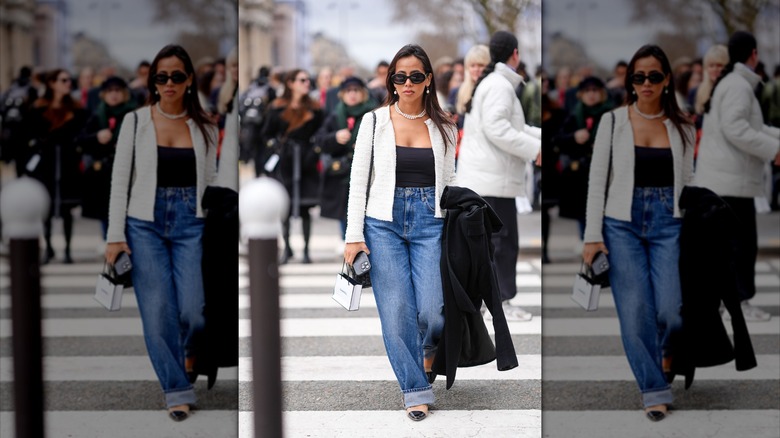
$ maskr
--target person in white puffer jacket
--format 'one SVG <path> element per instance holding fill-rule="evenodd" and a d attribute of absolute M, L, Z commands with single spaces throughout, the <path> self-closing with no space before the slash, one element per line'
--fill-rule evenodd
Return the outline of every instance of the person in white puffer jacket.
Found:
<path fill-rule="evenodd" d="M 763 169 L 766 163 L 774 159 L 775 164 L 780 163 L 780 129 L 764 124 L 760 105 L 754 93 L 755 87 L 762 79 L 753 71 L 758 63 L 756 38 L 749 33 L 740 31 L 733 34 L 728 43 L 729 61 L 715 85 L 710 100 L 706 104 L 700 145 L 693 186 L 707 188 L 723 198 L 744 226 L 738 229 L 740 245 L 734 249 L 743 315 L 747 321 L 766 321 L 772 318 L 770 314 L 749 304 L 748 300 L 755 295 L 755 266 L 757 254 L 757 230 L 754 197 L 763 195 Z"/>
<path fill-rule="evenodd" d="M 467 107 L 463 136 L 456 173 L 456 185 L 471 189 L 482 197 L 496 212 L 504 225 L 501 231 L 493 234 L 492 241 L 495 247 L 496 268 L 504 311 L 508 320 L 531 320 L 531 314 L 508 303 L 516 294 L 516 266 L 519 249 L 519 238 L 515 198 L 525 194 L 524 184 L 526 163 L 534 159 L 537 165 L 541 165 L 541 129 L 526 125 L 522 106 L 514 91 L 523 78 L 514 71 L 520 63 L 517 38 L 509 32 L 499 31 L 492 36 L 489 45 L 491 60 L 476 85 L 472 98 Z"/>

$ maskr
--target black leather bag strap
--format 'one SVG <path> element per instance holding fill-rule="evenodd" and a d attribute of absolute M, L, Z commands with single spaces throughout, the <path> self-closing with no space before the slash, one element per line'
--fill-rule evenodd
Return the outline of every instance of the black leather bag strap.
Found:
<path fill-rule="evenodd" d="M 131 169 L 129 177 L 128 183 L 127 204 L 129 205 L 131 190 L 132 186 L 135 167 L 135 160 L 136 138 L 137 133 L 138 117 L 137 112 L 133 112 L 134 116 L 133 141 L 132 146 Z"/>
<path fill-rule="evenodd" d="M 608 172 L 606 181 L 605 186 L 605 196 L 604 194 L 605 206 L 608 192 L 612 170 L 612 153 L 614 134 L 615 120 L 615 116 L 614 111 L 610 112 L 612 125 L 611 123 L 610 145 L 609 152 L 609 157 Z"/>
<path fill-rule="evenodd" d="M 366 208 L 367 206 L 369 192 L 371 184 L 371 180 L 373 172 L 374 152 L 374 144 L 376 124 L 376 113 L 372 110 L 373 118 L 372 133 L 371 152 L 370 165 L 369 170 L 369 174 L 367 183 L 366 196 Z"/>

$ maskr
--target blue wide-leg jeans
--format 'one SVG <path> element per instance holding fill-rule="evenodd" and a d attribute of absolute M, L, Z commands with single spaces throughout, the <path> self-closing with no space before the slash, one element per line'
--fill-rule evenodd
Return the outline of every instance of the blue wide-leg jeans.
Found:
<path fill-rule="evenodd" d="M 443 303 L 440 262 L 443 219 L 435 219 L 435 187 L 420 188 L 395 188 L 392 222 L 366 217 L 365 224 L 366 244 L 370 251 L 371 273 L 372 284 L 381 323 L 383 338 L 389 361 L 401 388 L 405 407 L 434 403 L 434 394 L 426 376 L 423 360 L 433 356 L 444 326 Z"/>
<path fill-rule="evenodd" d="M 671 387 L 666 380 L 662 367 L 662 360 L 671 334 L 681 327 L 681 294 L 678 261 L 681 220 L 673 217 L 674 195 L 672 187 L 639 187 L 634 189 L 630 222 L 604 217 L 603 233 L 610 265 L 609 278 L 620 325 L 623 345 L 630 366 L 642 394 L 642 400 L 645 407 L 661 404 L 670 404 L 673 400 Z"/>
<path fill-rule="evenodd" d="M 145 342 L 151 362 L 165 395 L 165 402 L 168 407 L 185 404 L 195 404 L 197 399 L 185 369 L 185 357 L 190 354 L 194 339 L 204 326 L 204 295 L 201 266 L 202 252 L 202 239 L 204 220 L 196 217 L 197 193 L 195 187 L 157 188 L 153 222 L 128 217 L 126 231 L 128 243 L 131 251 L 133 285 L 142 321 Z"/>

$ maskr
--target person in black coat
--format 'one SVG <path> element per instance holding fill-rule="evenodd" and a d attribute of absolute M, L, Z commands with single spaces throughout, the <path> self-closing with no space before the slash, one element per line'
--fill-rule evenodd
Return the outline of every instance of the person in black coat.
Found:
<path fill-rule="evenodd" d="M 346 220 L 347 202 L 351 165 L 355 142 L 363 115 L 375 108 L 376 104 L 370 96 L 364 82 L 356 77 L 348 77 L 340 84 L 339 100 L 332 113 L 328 115 L 316 136 L 316 143 L 321 150 L 322 178 L 320 205 L 320 216 L 339 220 L 341 225 L 341 238 L 346 233 Z"/>
<path fill-rule="evenodd" d="M 71 248 L 73 217 L 71 210 L 80 204 L 81 186 L 81 151 L 76 141 L 86 122 L 86 114 L 70 96 L 71 86 L 71 78 L 68 72 L 62 69 L 56 69 L 46 75 L 46 90 L 43 97 L 38 99 L 24 119 L 24 133 L 28 146 L 23 154 L 24 172 L 44 184 L 49 194 L 51 201 L 49 213 L 44 223 L 44 235 L 46 247 L 43 263 L 48 263 L 55 255 L 51 240 L 52 218 L 62 217 L 65 242 L 64 263 L 72 263 Z"/>
<path fill-rule="evenodd" d="M 108 225 L 108 211 L 112 170 L 117 139 L 125 114 L 135 109 L 135 102 L 131 98 L 131 94 L 126 82 L 118 77 L 110 77 L 101 84 L 101 100 L 78 140 L 84 154 L 83 164 L 84 168 L 83 180 L 85 189 L 82 198 L 82 217 L 97 219 L 101 221 L 103 237 L 105 237 Z"/>
<path fill-rule="evenodd" d="M 444 300 L 445 328 L 437 348 L 437 354 L 432 367 L 433 373 L 447 375 L 447 389 L 453 385 L 457 366 L 467 367 L 481 365 L 497 359 L 497 369 L 502 372 L 519 366 L 502 306 L 493 257 L 494 248 L 491 239 L 492 233 L 500 231 L 503 225 L 489 204 L 469 188 L 449 186 L 444 189 L 440 204 L 441 208 L 447 210 L 443 231 L 441 266 Z M 483 300 L 493 318 L 496 344 L 494 348 L 479 308 Z"/>
<path fill-rule="evenodd" d="M 291 214 L 283 221 L 283 235 L 285 247 L 281 263 L 285 263 L 294 256 L 290 244 L 290 217 L 302 217 L 304 244 L 303 263 L 311 263 L 309 252 L 309 242 L 311 231 L 311 218 L 309 209 L 319 204 L 319 173 L 317 169 L 319 156 L 312 139 L 323 122 L 323 114 L 318 104 L 309 97 L 310 79 L 308 73 L 300 69 L 294 69 L 285 76 L 285 89 L 283 95 L 272 102 L 263 131 L 263 137 L 269 147 L 264 159 L 266 172 L 283 184 L 287 190 L 291 200 Z"/>

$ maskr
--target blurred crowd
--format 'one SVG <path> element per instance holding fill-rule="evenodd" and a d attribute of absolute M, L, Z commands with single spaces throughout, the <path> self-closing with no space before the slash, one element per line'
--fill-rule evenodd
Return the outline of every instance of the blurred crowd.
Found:
<path fill-rule="evenodd" d="M 310 263 L 309 242 L 311 227 L 311 208 L 319 205 L 319 216 L 340 221 L 342 239 L 346 228 L 347 198 L 351 163 L 355 140 L 362 116 L 384 103 L 387 99 L 389 63 L 384 60 L 377 63 L 371 77 L 359 77 L 352 66 L 326 67 L 311 72 L 299 69 L 284 71 L 262 66 L 250 86 L 239 95 L 241 161 L 254 163 L 255 175 L 270 175 L 285 185 L 292 200 L 290 217 L 301 217 L 304 248 L 301 261 Z M 461 143 L 467 104 L 477 81 L 491 59 L 487 45 L 475 45 L 461 58 L 445 56 L 433 62 L 437 98 L 443 109 L 448 112 L 459 128 L 458 148 Z M 527 74 L 522 62 L 516 71 L 526 79 L 515 91 L 525 110 L 526 124 L 541 127 L 541 83 Z M 540 205 L 540 185 L 541 169 L 528 172 L 527 197 L 518 198 L 518 209 L 529 212 L 533 205 Z M 295 256 L 289 243 L 290 224 L 289 218 L 284 222 L 283 233 L 285 244 L 282 263 Z"/>
<path fill-rule="evenodd" d="M 26 66 L 21 68 L 9 88 L 0 92 L 0 159 L 12 165 L 17 176 L 27 175 L 43 183 L 51 198 L 50 212 L 44 223 L 45 250 L 43 263 L 56 258 L 52 240 L 52 219 L 61 218 L 65 244 L 62 262 L 73 263 L 71 247 L 74 216 L 101 221 L 103 239 L 107 229 L 111 175 L 117 138 L 125 114 L 146 104 L 154 84 L 149 77 L 150 62 L 143 60 L 138 62 L 134 74 L 127 77 L 118 74 L 115 65 L 108 65 L 98 69 L 87 66 L 75 72 L 60 68 L 45 71 Z M 227 110 L 226 103 L 232 99 L 237 87 L 238 61 L 234 51 L 227 59 L 207 57 L 196 62 L 196 75 L 201 105 L 220 127 L 222 137 Z"/>
<path fill-rule="evenodd" d="M 551 214 L 557 212 L 558 217 L 577 220 L 581 239 L 584 231 L 587 187 L 594 137 L 602 115 L 625 102 L 627 61 L 618 60 L 608 76 L 594 74 L 592 66 L 576 67 L 562 66 L 549 77 L 545 71 L 538 74 L 542 92 L 543 163 L 544 189 L 542 212 L 543 262 L 550 262 L 547 251 Z M 728 48 L 719 44 L 708 48 L 703 58 L 683 57 L 672 61 L 673 74 L 676 86 L 675 95 L 679 107 L 691 117 L 697 129 L 696 148 L 698 154 L 705 103 L 709 100 L 713 85 L 729 61 Z M 765 66 L 760 62 L 755 71 L 762 79 L 754 91 L 760 103 L 765 125 L 780 126 L 780 65 L 775 67 L 773 77 L 768 76 Z M 765 168 L 765 195 L 755 199 L 757 212 L 765 212 L 780 209 L 780 168 L 767 161 Z"/>

